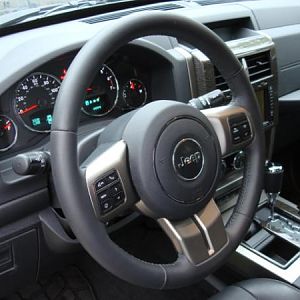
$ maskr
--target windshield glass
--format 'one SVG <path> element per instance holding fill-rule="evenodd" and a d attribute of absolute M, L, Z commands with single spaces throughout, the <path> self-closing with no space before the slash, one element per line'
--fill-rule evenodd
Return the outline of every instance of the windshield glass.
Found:
<path fill-rule="evenodd" d="M 23 22 L 28 22 L 32 20 L 43 18 L 53 15 L 57 14 L 61 14 L 67 12 L 103 5 L 110 3 L 123 2 L 129 2 L 135 0 L 0 0 L 0 29 L 9 26 L 17 24 Z"/>
<path fill-rule="evenodd" d="M 0 0 L 0 15 L 9 14 L 7 13 L 15 12 L 28 9 L 37 8 L 45 6 L 64 4 L 71 2 L 72 1 L 64 0 Z"/>

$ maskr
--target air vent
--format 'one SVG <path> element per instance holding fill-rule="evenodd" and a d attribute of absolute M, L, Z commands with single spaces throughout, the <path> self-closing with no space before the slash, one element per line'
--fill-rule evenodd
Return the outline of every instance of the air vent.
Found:
<path fill-rule="evenodd" d="M 152 6 L 148 6 L 140 8 L 124 11 L 123 12 L 109 13 L 90 18 L 81 21 L 89 24 L 93 24 L 112 20 L 115 20 L 133 13 L 145 11 L 168 11 L 177 9 L 184 8 L 183 6 L 178 4 L 171 3 L 169 4 L 160 5 Z"/>
<path fill-rule="evenodd" d="M 228 85 L 225 80 L 220 73 L 216 67 L 215 70 L 215 74 L 216 88 L 221 90 L 224 91 L 228 90 L 229 89 Z"/>
<path fill-rule="evenodd" d="M 248 70 L 250 81 L 253 82 L 259 80 L 263 78 L 271 75 L 271 65 L 269 52 L 265 52 L 261 53 L 245 57 L 246 62 Z"/>
<path fill-rule="evenodd" d="M 244 58 L 247 65 L 248 72 L 249 74 L 249 78 L 252 83 L 263 79 L 268 76 L 272 75 L 271 67 L 270 54 L 269 52 L 262 52 L 264 53 L 260 53 L 253 55 L 247 56 Z M 219 89 L 223 91 L 225 95 L 228 100 L 231 99 L 231 93 L 229 89 L 229 87 L 225 80 L 220 73 L 216 67 L 214 70 L 215 71 L 215 75 L 216 89 Z M 238 59 L 241 61 L 243 58 Z"/>

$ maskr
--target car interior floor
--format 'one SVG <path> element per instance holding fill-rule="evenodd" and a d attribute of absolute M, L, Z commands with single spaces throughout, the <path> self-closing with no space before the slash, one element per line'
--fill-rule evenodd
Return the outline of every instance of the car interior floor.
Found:
<path fill-rule="evenodd" d="M 26 286 L 5 300 L 57 300 L 61 299 L 70 300 L 98 300 L 125 299 L 148 300 L 152 299 L 161 300 L 198 300 L 207 299 L 219 291 L 209 280 L 203 280 L 198 283 L 191 286 L 172 290 L 163 290 L 163 291 L 141 288 L 128 283 L 116 277 L 108 272 L 96 263 L 87 253 L 83 251 L 75 255 L 74 259 L 69 262 L 59 270 L 46 275 L 41 275 L 36 284 Z M 129 253 L 149 262 L 157 262 L 170 263 L 176 259 L 176 253 L 170 241 L 155 223 L 149 219 L 145 218 L 138 218 L 138 219 L 119 230 L 111 234 L 111 238 L 120 246 L 124 248 Z"/>

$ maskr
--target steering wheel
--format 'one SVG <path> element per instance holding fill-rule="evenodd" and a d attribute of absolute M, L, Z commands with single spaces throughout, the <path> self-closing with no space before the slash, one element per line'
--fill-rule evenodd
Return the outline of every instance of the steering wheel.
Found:
<path fill-rule="evenodd" d="M 55 107 L 51 136 L 52 169 L 55 188 L 63 210 L 77 239 L 96 262 L 115 275 L 133 284 L 156 289 L 171 289 L 191 284 L 206 276 L 220 266 L 241 242 L 253 218 L 262 187 L 264 156 L 264 137 L 261 116 L 252 87 L 240 63 L 223 41 L 205 26 L 194 20 L 178 15 L 161 12 L 152 12 L 128 16 L 106 27 L 83 46 L 73 61 L 61 86 Z M 167 100 L 155 101 L 120 117 L 108 125 L 100 137 L 98 145 L 83 164 L 79 165 L 77 149 L 77 133 L 81 107 L 85 94 L 85 90 L 99 70 L 100 66 L 118 49 L 135 39 L 151 35 L 164 35 L 177 37 L 195 46 L 210 58 L 226 80 L 232 92 L 233 99 L 229 105 L 200 111 L 186 104 Z M 114 243 L 109 237 L 104 223 L 129 208 L 133 208 L 156 220 L 171 240 L 178 253 L 178 259 L 172 264 L 155 264 L 143 261 L 129 254 Z M 244 178 L 236 206 L 228 223 L 224 226 L 220 212 L 213 198 L 218 184 L 222 157 L 243 149 L 247 156 L 244 171 Z"/>

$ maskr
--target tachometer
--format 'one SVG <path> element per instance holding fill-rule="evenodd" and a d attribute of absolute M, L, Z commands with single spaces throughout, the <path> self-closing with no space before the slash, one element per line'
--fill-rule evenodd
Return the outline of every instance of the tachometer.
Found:
<path fill-rule="evenodd" d="M 86 98 L 83 102 L 82 110 L 85 113 L 92 116 L 103 116 L 111 112 L 116 105 L 118 98 L 119 87 L 117 79 L 115 75 L 111 69 L 106 65 L 102 65 L 93 82 L 89 88 L 87 88 Z"/>
<path fill-rule="evenodd" d="M 17 129 L 13 121 L 9 118 L 5 116 L 1 115 L 0 116 L 0 151 L 5 151 L 12 147 L 15 144 L 17 136 Z"/>
<path fill-rule="evenodd" d="M 15 110 L 17 114 L 21 119 L 26 127 L 32 131 L 43 132 L 47 132 L 51 129 L 53 110 L 56 99 L 60 86 L 60 81 L 54 76 L 44 73 L 33 73 L 21 81 L 17 87 L 16 92 L 16 96 L 14 104 Z"/>

